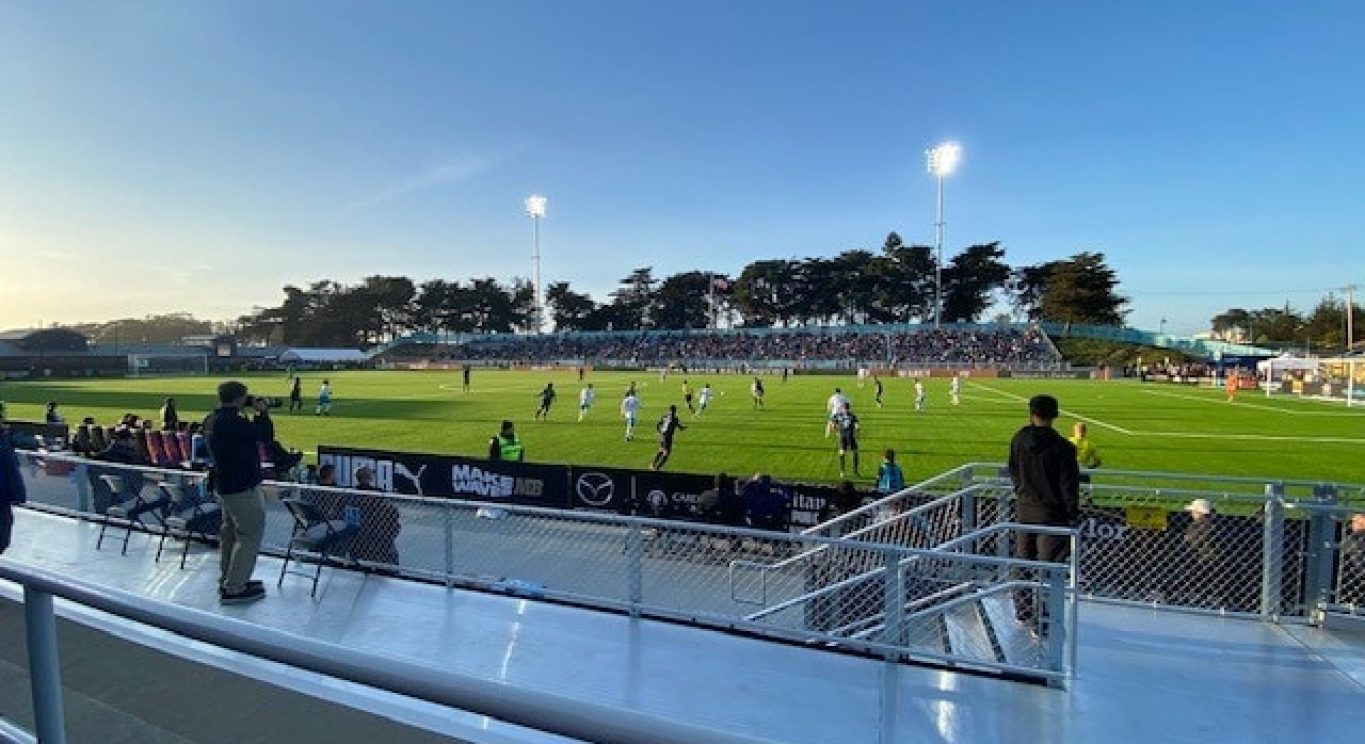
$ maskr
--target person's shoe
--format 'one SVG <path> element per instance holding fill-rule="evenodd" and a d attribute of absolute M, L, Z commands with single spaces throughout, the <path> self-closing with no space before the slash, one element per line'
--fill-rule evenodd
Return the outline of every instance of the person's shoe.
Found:
<path fill-rule="evenodd" d="M 220 590 L 220 604 L 226 605 L 241 604 L 245 604 L 260 600 L 265 598 L 266 594 L 264 587 L 259 583 L 254 585 L 249 583 L 244 589 L 235 593 L 229 593 Z"/>

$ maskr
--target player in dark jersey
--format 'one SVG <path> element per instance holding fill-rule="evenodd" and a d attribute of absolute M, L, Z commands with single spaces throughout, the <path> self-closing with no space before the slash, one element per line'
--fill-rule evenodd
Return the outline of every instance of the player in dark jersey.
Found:
<path fill-rule="evenodd" d="M 878 407 L 883 407 L 883 398 L 884 386 L 880 378 L 874 375 L 873 379 L 875 387 L 875 402 Z"/>
<path fill-rule="evenodd" d="M 662 468 L 670 456 L 674 437 L 677 431 L 686 428 L 677 415 L 677 405 L 670 405 L 669 410 L 660 420 L 656 427 L 659 438 L 659 448 L 650 466 L 650 470 L 658 470 Z"/>
<path fill-rule="evenodd" d="M 841 478 L 845 477 L 846 457 L 847 452 L 852 454 L 853 472 L 855 476 L 859 475 L 859 457 L 857 436 L 860 424 L 856 415 L 846 406 L 837 413 L 834 421 L 838 436 L 838 447 Z"/>
<path fill-rule="evenodd" d="M 547 420 L 550 408 L 556 396 L 553 383 L 547 383 L 546 387 L 539 393 L 539 406 L 535 414 L 535 419 L 540 420 Z"/>
<path fill-rule="evenodd" d="M 754 377 L 751 387 L 751 392 L 753 400 L 753 408 L 758 409 L 764 407 L 764 388 L 762 382 L 759 377 Z"/>

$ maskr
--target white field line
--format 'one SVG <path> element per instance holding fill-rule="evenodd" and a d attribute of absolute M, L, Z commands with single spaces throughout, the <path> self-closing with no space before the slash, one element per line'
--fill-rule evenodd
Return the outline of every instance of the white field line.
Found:
<path fill-rule="evenodd" d="M 1138 436 L 1218 439 L 1258 441 L 1284 441 L 1314 443 L 1365 444 L 1365 438 L 1332 437 L 1278 435 L 1272 435 L 1225 433 L 1171 432 L 1138 432 Z"/>
<path fill-rule="evenodd" d="M 1061 408 L 1060 412 L 1070 417 L 1129 436 L 1136 435 L 1133 431 L 1095 418 L 1082 415 L 1065 408 Z M 1009 397 L 1017 401 L 1027 403 L 1028 399 L 1022 396 L 993 388 L 970 380 L 967 385 L 976 387 Z"/>
<path fill-rule="evenodd" d="M 1249 408 L 1293 415 L 1325 417 L 1351 417 L 1365 415 L 1365 413 L 1359 413 L 1342 411 L 1298 410 L 1243 401 L 1239 398 L 1230 404 L 1223 395 L 1204 396 L 1153 390 L 1142 390 L 1147 394 L 1157 396 L 1203 402 L 1226 407 Z"/>

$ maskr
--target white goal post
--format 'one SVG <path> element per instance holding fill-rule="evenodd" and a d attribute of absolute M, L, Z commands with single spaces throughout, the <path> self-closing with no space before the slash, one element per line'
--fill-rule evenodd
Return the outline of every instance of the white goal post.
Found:
<path fill-rule="evenodd" d="M 128 375 L 134 377 L 165 375 L 208 375 L 208 353 L 183 353 L 179 354 L 157 353 L 130 353 L 128 357 Z"/>
<path fill-rule="evenodd" d="M 1365 404 L 1365 358 L 1354 356 L 1327 358 L 1310 358 L 1292 357 L 1288 355 L 1264 360 L 1258 364 L 1258 371 L 1263 379 L 1263 387 L 1267 397 L 1279 394 L 1343 401 L 1349 406 Z"/>

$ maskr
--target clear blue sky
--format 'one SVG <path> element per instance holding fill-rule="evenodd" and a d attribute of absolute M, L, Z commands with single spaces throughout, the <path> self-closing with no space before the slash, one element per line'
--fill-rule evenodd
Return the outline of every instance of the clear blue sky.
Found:
<path fill-rule="evenodd" d="M 182 310 L 218 320 L 279 299 L 282 284 L 387 272 L 417 277 L 529 276 L 530 226 L 520 204 L 533 191 L 550 197 L 544 236 L 546 281 L 564 279 L 600 298 L 632 267 L 652 264 L 659 275 L 695 268 L 733 272 L 756 258 L 820 255 L 879 244 L 890 229 L 913 242 L 932 242 L 933 184 L 923 170 L 923 148 L 948 137 L 964 144 L 965 160 L 948 185 L 948 248 L 1001 239 L 1011 263 L 1036 262 L 1088 249 L 1106 252 L 1133 301 L 1132 324 L 1194 332 L 1227 306 L 1312 305 L 1325 288 L 1365 279 L 1365 146 L 1365 7 L 1357 2 L 798 2 L 729 0 L 681 2 L 498 2 L 3 3 L 0 12 L 0 327 Z"/>

